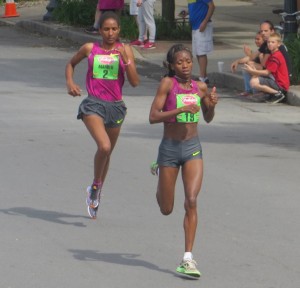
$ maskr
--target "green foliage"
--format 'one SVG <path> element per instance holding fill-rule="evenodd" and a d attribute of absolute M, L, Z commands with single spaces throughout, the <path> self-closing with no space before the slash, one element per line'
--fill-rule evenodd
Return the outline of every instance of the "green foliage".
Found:
<path fill-rule="evenodd" d="M 293 75 L 292 79 L 291 84 L 298 85 L 300 84 L 300 52 L 299 54 L 300 48 L 300 40 L 299 35 L 293 39 L 288 39 L 290 40 L 285 41 L 285 45 L 287 46 L 289 55 L 291 59 L 293 67 Z"/>
<path fill-rule="evenodd" d="M 138 28 L 135 20 L 133 16 L 123 15 L 125 16 L 121 16 L 121 38 L 127 39 L 130 40 L 134 40 L 138 38 Z"/>
<path fill-rule="evenodd" d="M 161 18 L 156 17 L 155 21 L 156 23 L 156 36 L 157 40 L 191 40 L 191 29 L 190 25 L 188 21 L 167 21 Z"/>
<path fill-rule="evenodd" d="M 85 27 L 93 24 L 97 0 L 57 0 L 57 6 L 53 12 L 53 17 L 58 21 L 65 24 L 75 26 L 81 26 Z M 159 17 L 156 17 L 156 36 L 157 40 L 191 40 L 191 29 L 188 21 L 184 22 L 180 21 L 169 22 Z M 134 17 L 130 16 L 125 11 L 121 17 L 121 37 L 125 39 L 132 40 L 136 39 L 138 36 L 138 29 Z"/>
<path fill-rule="evenodd" d="M 97 0 L 57 0 L 57 6 L 53 12 L 53 17 L 58 21 L 69 25 L 78 26 L 85 26 L 93 24 L 94 20 L 96 5 L 97 7 Z"/>

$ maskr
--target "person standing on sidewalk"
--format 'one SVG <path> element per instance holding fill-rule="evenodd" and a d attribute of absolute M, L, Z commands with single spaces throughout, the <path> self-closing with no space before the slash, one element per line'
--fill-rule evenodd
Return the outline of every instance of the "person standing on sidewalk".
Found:
<path fill-rule="evenodd" d="M 192 67 L 193 63 L 191 50 L 181 44 L 176 44 L 170 48 L 167 54 L 167 62 L 169 70 L 168 76 L 164 77 L 161 81 L 151 107 L 149 118 L 150 124 L 159 123 L 164 123 L 164 129 L 163 138 L 159 147 L 157 162 L 152 163 L 151 168 L 151 173 L 158 176 L 158 183 L 156 195 L 157 200 L 160 210 L 163 215 L 168 215 L 173 211 L 176 181 L 181 167 L 185 198 L 184 205 L 185 211 L 184 222 L 185 244 L 185 252 L 181 264 L 177 267 L 176 271 L 189 277 L 199 278 L 201 274 L 196 267 L 196 263 L 193 259 L 192 251 L 196 233 L 197 223 L 197 197 L 201 188 L 203 176 L 203 169 L 202 150 L 198 134 L 198 123 L 201 109 L 204 120 L 208 123 L 213 120 L 215 112 L 215 106 L 218 101 L 215 86 L 209 94 L 206 83 L 192 80 Z"/>
<path fill-rule="evenodd" d="M 122 89 L 125 79 L 125 73 L 130 84 L 134 87 L 139 84 L 139 78 L 136 68 L 132 48 L 128 45 L 118 42 L 120 30 L 120 18 L 113 12 L 106 12 L 101 16 L 100 21 L 99 33 L 102 37 L 102 43 L 87 43 L 82 46 L 66 65 L 65 74 L 68 92 L 72 97 L 81 96 L 81 88 L 73 81 L 73 76 L 76 65 L 80 63 L 83 59 L 87 58 L 88 66 L 86 77 L 86 88 L 89 95 L 80 103 L 77 119 L 81 119 L 97 145 L 97 150 L 94 159 L 94 177 L 91 185 L 87 189 L 87 195 L 86 203 L 88 207 L 88 212 L 91 218 L 95 219 L 99 205 L 101 190 L 108 170 L 111 154 L 116 144 L 120 132 L 121 126 L 124 121 L 127 109 L 125 104 L 122 99 Z"/>
<path fill-rule="evenodd" d="M 213 26 L 211 18 L 215 10 L 215 6 L 213 0 L 188 0 L 189 20 L 192 27 L 192 41 L 193 53 L 197 58 L 199 66 L 199 73 L 200 75 L 199 80 L 208 84 L 209 82 L 207 75 L 207 65 L 208 63 L 207 54 L 213 51 Z"/>
<path fill-rule="evenodd" d="M 137 0 L 131 0 L 130 3 L 129 7 L 129 11 L 130 15 L 134 17 L 136 25 L 137 25 L 137 29 L 139 27 L 138 20 L 138 16 L 139 6 L 137 4 Z M 148 36 L 147 35 L 147 28 L 144 35 L 144 38 L 143 43 L 146 43 L 147 41 Z"/>
<path fill-rule="evenodd" d="M 138 25 L 139 35 L 138 39 L 131 42 L 130 44 L 133 46 L 143 47 L 145 49 L 152 49 L 156 48 L 155 44 L 156 34 L 156 26 L 154 16 L 154 4 L 156 0 L 137 0 L 137 6 L 139 7 L 138 12 Z M 148 28 L 149 36 L 148 41 L 144 41 L 144 36 L 146 32 Z"/>
<path fill-rule="evenodd" d="M 107 0 L 98 0 L 98 3 L 96 7 L 94 23 L 93 26 L 90 27 L 86 29 L 85 30 L 86 33 L 94 34 L 98 34 L 99 26 L 99 21 L 102 14 L 103 13 L 108 11 L 112 11 L 116 13 L 120 17 L 122 9 L 124 8 L 124 0 L 113 0 L 115 1 Z"/>

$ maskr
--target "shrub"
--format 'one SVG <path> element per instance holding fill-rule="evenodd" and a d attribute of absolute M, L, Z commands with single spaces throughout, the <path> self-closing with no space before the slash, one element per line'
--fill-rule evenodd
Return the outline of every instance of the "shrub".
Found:
<path fill-rule="evenodd" d="M 54 9 L 53 14 L 54 19 L 62 23 L 74 26 L 84 26 L 91 25 L 94 21 L 95 11 L 98 0 L 57 0 L 57 7 Z"/>
<path fill-rule="evenodd" d="M 290 40 L 285 41 L 285 45 L 287 46 L 289 55 L 291 59 L 293 71 L 293 75 L 292 77 L 291 84 L 298 85 L 300 84 L 300 52 L 299 54 L 300 48 L 300 40 L 299 35 L 293 39 L 288 39 Z"/>

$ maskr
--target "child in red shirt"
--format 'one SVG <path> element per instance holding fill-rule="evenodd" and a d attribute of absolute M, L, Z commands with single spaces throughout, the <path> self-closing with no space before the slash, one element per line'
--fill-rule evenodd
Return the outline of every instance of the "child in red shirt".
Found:
<path fill-rule="evenodd" d="M 265 64 L 265 69 L 261 70 L 256 70 L 256 68 L 246 64 L 243 69 L 252 75 L 250 82 L 251 87 L 257 90 L 271 95 L 271 96 L 268 102 L 274 103 L 278 103 L 284 99 L 285 95 L 288 90 L 290 85 L 288 68 L 284 57 L 280 51 L 279 52 L 279 47 L 282 43 L 280 35 L 276 33 L 270 35 L 268 42 L 268 47 L 271 52 L 271 55 L 268 59 Z"/>

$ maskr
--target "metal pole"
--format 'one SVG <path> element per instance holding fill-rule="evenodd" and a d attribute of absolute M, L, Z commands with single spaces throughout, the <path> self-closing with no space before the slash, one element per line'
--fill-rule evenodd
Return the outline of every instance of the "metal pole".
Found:
<path fill-rule="evenodd" d="M 46 6 L 47 12 L 43 17 L 43 20 L 46 21 L 52 21 L 53 19 L 52 13 L 53 11 L 57 6 L 57 4 L 56 0 L 50 0 L 48 5 Z"/>
<path fill-rule="evenodd" d="M 296 34 L 297 32 L 297 23 L 296 16 L 286 16 L 285 18 L 284 25 L 284 29 L 286 34 Z M 297 11 L 297 0 L 284 0 L 284 11 L 289 14 L 293 13 Z"/>

